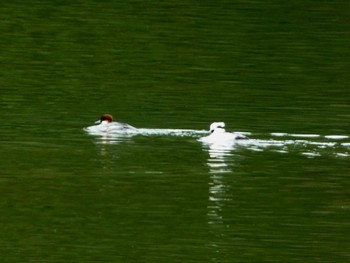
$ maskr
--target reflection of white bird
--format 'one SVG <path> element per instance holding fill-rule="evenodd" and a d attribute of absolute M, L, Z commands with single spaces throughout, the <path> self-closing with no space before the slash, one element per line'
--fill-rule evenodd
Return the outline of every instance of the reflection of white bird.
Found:
<path fill-rule="evenodd" d="M 225 123 L 223 122 L 215 122 L 210 125 L 210 132 L 211 134 L 205 137 L 200 138 L 199 141 L 211 145 L 231 145 L 237 140 L 247 139 L 249 138 L 242 134 L 236 133 L 226 132 L 225 127 Z"/>
<path fill-rule="evenodd" d="M 95 134 L 102 134 L 100 135 L 106 134 L 122 132 L 134 131 L 138 130 L 136 128 L 126 123 L 114 122 L 113 119 L 112 115 L 108 114 L 103 114 L 99 120 L 94 123 L 97 125 L 90 126 L 84 129 L 88 132 Z"/>

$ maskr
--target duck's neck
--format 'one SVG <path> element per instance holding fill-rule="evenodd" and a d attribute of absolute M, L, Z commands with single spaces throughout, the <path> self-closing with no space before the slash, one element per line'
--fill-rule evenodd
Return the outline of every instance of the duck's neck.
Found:
<path fill-rule="evenodd" d="M 103 122 L 102 120 L 100 124 L 105 125 L 109 123 L 111 123 L 107 120 L 103 120 Z"/>
<path fill-rule="evenodd" d="M 225 129 L 223 128 L 217 128 L 212 132 L 215 133 L 225 133 Z"/>

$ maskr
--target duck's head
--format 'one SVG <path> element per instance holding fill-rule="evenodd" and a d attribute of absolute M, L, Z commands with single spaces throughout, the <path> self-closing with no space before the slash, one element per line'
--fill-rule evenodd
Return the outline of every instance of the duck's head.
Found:
<path fill-rule="evenodd" d="M 110 114 L 103 114 L 99 120 L 95 122 L 95 124 L 106 123 L 114 122 L 113 121 L 113 116 Z"/>
<path fill-rule="evenodd" d="M 214 131 L 217 132 L 225 132 L 225 123 L 223 122 L 213 122 L 210 126 L 210 133 L 213 133 Z"/>

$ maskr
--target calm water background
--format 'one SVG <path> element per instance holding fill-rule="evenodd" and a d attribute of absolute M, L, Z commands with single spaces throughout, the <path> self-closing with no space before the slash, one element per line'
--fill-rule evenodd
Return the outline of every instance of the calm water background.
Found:
<path fill-rule="evenodd" d="M 349 81 L 350 55 L 350 1 L 207 1 L 163 2 L 137 1 L 5 1 L 0 4 L 0 118 L 1 122 L 0 175 L 0 257 L 3 262 L 350 262 L 349 139 L 343 139 L 334 147 L 327 147 L 318 155 L 304 155 L 304 148 L 290 146 L 287 152 L 267 148 L 256 150 L 244 146 L 215 154 L 199 143 L 196 136 L 135 136 L 111 142 L 84 133 L 82 128 L 92 124 L 102 113 L 112 113 L 118 119 L 143 128 L 207 129 L 212 121 L 225 121 L 229 129 L 250 132 L 253 139 L 269 139 L 273 132 L 321 135 L 320 142 L 329 143 L 325 135 L 349 135 L 350 99 Z"/>

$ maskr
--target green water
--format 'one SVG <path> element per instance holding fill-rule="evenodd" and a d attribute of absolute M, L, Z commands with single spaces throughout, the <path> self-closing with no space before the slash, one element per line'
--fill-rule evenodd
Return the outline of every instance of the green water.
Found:
<path fill-rule="evenodd" d="M 350 261 L 349 136 L 350 99 L 349 84 L 350 4 L 346 1 L 296 1 L 292 2 L 264 1 L 189 1 L 183 2 L 129 1 L 121 3 L 110 1 L 7 1 L 0 4 L 0 118 L 1 122 L 0 175 L 0 257 L 2 262 L 344 262 Z M 87 134 L 82 130 L 108 111 L 118 119 L 140 128 L 207 130 L 212 121 L 225 121 L 227 129 L 250 132 L 251 143 L 222 151 L 214 151 L 197 141 L 200 136 L 149 135 L 141 134 L 131 137 L 119 137 L 111 141 Z M 300 138 L 293 135 L 316 134 L 317 138 Z M 342 139 L 331 139 L 327 135 L 341 135 Z M 283 137 L 274 136 L 270 133 L 288 133 Z"/>

